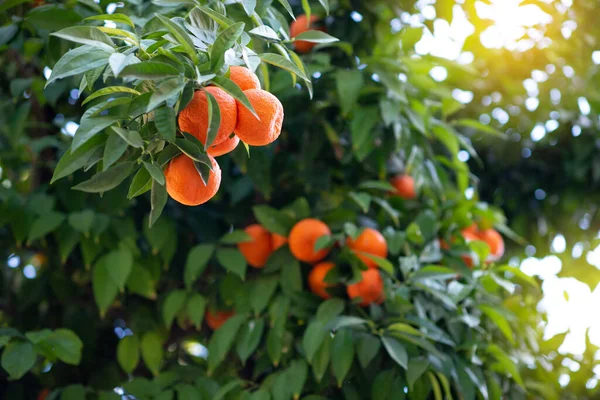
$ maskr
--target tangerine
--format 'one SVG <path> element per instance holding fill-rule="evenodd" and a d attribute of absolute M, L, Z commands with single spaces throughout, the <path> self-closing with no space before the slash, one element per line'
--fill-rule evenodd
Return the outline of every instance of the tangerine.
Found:
<path fill-rule="evenodd" d="M 309 30 L 314 30 L 325 31 L 325 29 L 314 25 L 319 21 L 319 17 L 312 15 L 309 20 L 306 15 L 302 14 L 302 15 L 297 16 L 296 20 L 290 24 L 290 36 L 293 38 Z M 311 51 L 313 47 L 314 47 L 318 44 L 307 41 L 299 40 L 294 42 L 294 47 L 297 52 L 302 53 L 307 53 Z"/>
<path fill-rule="evenodd" d="M 217 192 L 219 188 L 221 180 L 221 171 L 219 165 L 212 156 L 208 156 L 211 161 L 212 167 L 208 181 L 206 186 L 195 166 L 193 160 L 184 154 L 183 154 L 171 160 L 165 171 L 166 187 L 168 194 L 175 200 L 182 204 L 192 206 L 203 204 L 212 198 Z"/>
<path fill-rule="evenodd" d="M 217 157 L 228 153 L 232 151 L 236 148 L 239 143 L 239 137 L 234 136 L 227 139 L 219 144 L 210 146 L 207 151 L 208 154 L 214 157 Z"/>
<path fill-rule="evenodd" d="M 480 232 L 479 236 L 481 240 L 487 243 L 490 249 L 490 261 L 494 261 L 497 260 L 503 256 L 505 250 L 504 245 L 504 241 L 501 235 L 496 230 L 492 229 L 485 229 Z"/>
<path fill-rule="evenodd" d="M 47 388 L 45 388 L 41 390 L 38 395 L 37 400 L 45 400 L 49 394 L 50 392 L 51 391 Z"/>
<path fill-rule="evenodd" d="M 273 246 L 271 233 L 269 232 L 259 224 L 252 224 L 245 228 L 245 232 L 252 237 L 252 241 L 238 243 L 238 250 L 242 253 L 248 264 L 255 268 L 262 268 L 273 251 Z"/>
<path fill-rule="evenodd" d="M 395 175 L 390 182 L 396 190 L 394 194 L 399 196 L 404 199 L 415 199 L 417 196 L 415 189 L 415 185 L 414 178 L 408 175 Z"/>
<path fill-rule="evenodd" d="M 228 319 L 232 317 L 235 313 L 234 311 L 215 311 L 214 313 L 209 310 L 207 310 L 205 314 L 205 319 L 208 325 L 213 331 L 219 329 Z"/>
<path fill-rule="evenodd" d="M 239 86 L 242 91 L 253 89 L 261 89 L 260 82 L 256 74 L 249 69 L 244 67 L 238 66 L 230 66 L 230 79 Z"/>
<path fill-rule="evenodd" d="M 200 90 L 196 91 L 191 101 L 180 113 L 178 119 L 180 131 L 189 133 L 197 138 L 200 142 L 205 143 L 209 126 L 208 100 L 205 91 L 209 92 L 217 101 L 220 111 L 220 125 L 216 137 L 211 145 L 217 145 L 225 141 L 235 129 L 237 121 L 237 113 L 238 113 L 236 100 L 224 90 L 215 86 L 210 86 Z"/>
<path fill-rule="evenodd" d="M 287 237 L 274 233 L 271 234 L 271 235 L 273 246 L 273 251 L 277 250 L 278 249 L 288 243 L 288 241 Z"/>
<path fill-rule="evenodd" d="M 360 282 L 353 284 L 347 286 L 347 293 L 350 299 L 361 298 L 360 306 L 364 307 L 373 303 L 380 304 L 384 301 L 385 297 L 383 290 L 384 286 L 382 277 L 377 269 L 370 269 L 361 272 L 362 276 L 362 280 Z"/>
<path fill-rule="evenodd" d="M 309 218 L 300 221 L 293 227 L 289 235 L 289 246 L 292 253 L 298 260 L 310 263 L 317 262 L 326 257 L 330 250 L 328 249 L 322 249 L 315 251 L 315 245 L 319 237 L 332 234 L 329 227 L 324 223 L 316 219 Z"/>
<path fill-rule="evenodd" d="M 273 142 L 280 136 L 284 113 L 283 106 L 277 97 L 267 91 L 260 89 L 251 89 L 244 92 L 254 109 L 259 118 L 258 119 L 245 107 L 240 105 L 238 108 L 237 124 L 234 131 L 241 140 L 249 145 L 256 146 L 263 146 Z"/>
<path fill-rule="evenodd" d="M 376 262 L 364 254 L 369 254 L 383 258 L 386 258 L 388 253 L 387 242 L 381 233 L 374 229 L 370 228 L 365 228 L 359 236 L 354 241 L 350 236 L 347 240 L 348 247 L 355 252 L 358 258 L 362 260 L 365 265 L 370 268 L 376 268 L 377 266 Z"/>
<path fill-rule="evenodd" d="M 335 264 L 328 262 L 322 262 L 315 265 L 310 272 L 308 276 L 308 283 L 311 291 L 315 294 L 324 299 L 328 299 L 332 296 L 325 290 L 332 285 L 325 282 L 324 280 L 326 276 L 331 269 L 335 267 Z"/>

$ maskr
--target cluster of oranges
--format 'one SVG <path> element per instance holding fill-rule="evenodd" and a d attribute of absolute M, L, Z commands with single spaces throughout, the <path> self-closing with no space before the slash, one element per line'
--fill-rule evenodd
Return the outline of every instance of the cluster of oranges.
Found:
<path fill-rule="evenodd" d="M 205 184 L 196 169 L 192 159 L 183 154 L 171 160 L 165 171 L 167 192 L 171 197 L 182 204 L 191 206 L 203 204 L 212 198 L 219 190 L 221 179 L 221 171 L 215 158 L 233 151 L 241 141 L 253 146 L 264 146 L 276 140 L 280 134 L 284 115 L 282 104 L 274 95 L 260 88 L 260 82 L 255 74 L 245 67 L 234 66 L 230 67 L 230 79 L 240 87 L 252 105 L 258 117 L 254 115 L 244 106 L 239 104 L 235 98 L 219 87 L 209 86 L 195 92 L 192 100 L 180 113 L 178 119 L 179 127 L 182 132 L 187 132 L 197 138 L 201 143 L 205 144 L 209 127 L 209 102 L 207 92 L 216 100 L 220 111 L 220 124 L 216 136 L 207 151 L 212 167 L 209 179 Z"/>
<path fill-rule="evenodd" d="M 473 241 L 484 241 L 489 247 L 489 254 L 484 263 L 490 263 L 499 260 L 504 255 L 505 247 L 503 238 L 494 228 L 480 229 L 476 223 L 471 224 L 473 225 L 461 230 L 461 234 L 467 243 Z M 463 254 L 462 259 L 468 267 L 473 267 L 474 264 L 472 254 Z M 450 246 L 444 240 L 440 240 L 440 247 L 447 250 Z"/>
<path fill-rule="evenodd" d="M 314 265 L 308 276 L 308 284 L 313 293 L 325 299 L 332 297 L 327 290 L 333 285 L 325 282 L 325 277 L 336 264 L 329 262 L 321 262 L 330 252 L 329 248 L 315 250 L 315 245 L 320 237 L 332 235 L 329 227 L 324 223 L 316 219 L 309 218 L 297 222 L 290 232 L 288 238 L 268 232 L 265 228 L 256 224 L 248 226 L 244 231 L 252 237 L 251 241 L 239 243 L 238 248 L 250 266 L 257 268 L 262 268 L 273 251 L 287 243 L 293 256 L 300 261 Z M 387 244 L 385 238 L 375 229 L 365 228 L 356 239 L 348 238 L 346 245 L 365 263 L 368 269 L 362 272 L 362 281 L 347 286 L 347 293 L 350 299 L 361 298 L 360 305 L 366 306 L 372 303 L 380 303 L 384 300 L 383 281 L 377 269 L 377 264 L 369 255 L 383 258 L 387 257 Z"/>

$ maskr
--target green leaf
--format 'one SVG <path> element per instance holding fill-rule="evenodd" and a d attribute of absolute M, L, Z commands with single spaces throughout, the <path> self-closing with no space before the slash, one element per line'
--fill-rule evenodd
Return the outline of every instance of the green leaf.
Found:
<path fill-rule="evenodd" d="M 129 188 L 127 198 L 131 199 L 142 194 L 146 192 L 152 188 L 153 181 L 148 171 L 144 168 L 140 168 L 133 178 Z"/>
<path fill-rule="evenodd" d="M 186 85 L 185 80 L 180 77 L 176 77 L 167 79 L 161 82 L 151 96 L 147 106 L 146 112 L 150 112 L 164 102 L 179 95 Z"/>
<path fill-rule="evenodd" d="M 53 211 L 43 214 L 34 221 L 29 231 L 28 240 L 28 244 L 42 237 L 55 230 L 62 224 L 65 219 L 65 215 L 60 212 Z"/>
<path fill-rule="evenodd" d="M 497 267 L 492 270 L 498 272 L 508 272 L 514 275 L 518 279 L 530 285 L 539 290 L 540 288 L 538 283 L 536 279 L 526 274 L 519 268 L 507 265 L 503 265 Z"/>
<path fill-rule="evenodd" d="M 264 328 L 264 319 L 256 319 L 245 322 L 241 329 L 236 345 L 236 351 L 240 359 L 244 365 L 249 357 L 254 353 L 259 344 L 263 334 Z"/>
<path fill-rule="evenodd" d="M 109 135 L 108 139 L 105 145 L 102 161 L 102 170 L 104 171 L 120 159 L 127 149 L 128 145 L 125 141 L 121 139 L 119 135 Z"/>
<path fill-rule="evenodd" d="M 137 64 L 141 62 L 134 54 L 125 55 L 121 53 L 113 53 L 109 58 L 109 65 L 115 77 L 119 77 L 124 68 L 130 65 Z"/>
<path fill-rule="evenodd" d="M 322 31 L 314 30 L 307 30 L 294 37 L 293 39 L 299 41 L 305 41 L 315 43 L 331 43 L 339 41 L 339 39 L 332 36 Z"/>
<path fill-rule="evenodd" d="M 490 344 L 486 350 L 490 355 L 494 356 L 497 361 L 497 365 L 493 365 L 494 369 L 510 374 L 517 384 L 518 384 L 522 387 L 525 387 L 524 383 L 517 367 L 517 366 L 505 352 L 498 346 L 494 344 Z"/>
<path fill-rule="evenodd" d="M 243 280 L 245 280 L 247 265 L 246 261 L 244 257 L 240 251 L 236 249 L 221 248 L 217 250 L 216 256 L 219 263 L 228 271 L 238 276 Z"/>
<path fill-rule="evenodd" d="M 470 128 L 488 134 L 501 138 L 505 139 L 508 137 L 504 133 L 495 129 L 489 125 L 486 125 L 476 120 L 472 119 L 459 119 L 452 122 L 452 126 L 461 126 Z"/>
<path fill-rule="evenodd" d="M 248 33 L 254 36 L 256 36 L 268 41 L 278 42 L 282 41 L 281 40 L 278 35 L 273 29 L 266 25 L 262 25 L 252 29 Z"/>
<path fill-rule="evenodd" d="M 211 244 L 202 244 L 194 247 L 188 253 L 184 271 L 184 281 L 187 288 L 190 288 L 197 278 L 202 274 L 215 250 L 215 246 Z"/>
<path fill-rule="evenodd" d="M 138 148 L 143 148 L 144 144 L 143 140 L 138 132 L 124 129 L 116 126 L 113 126 L 110 128 L 126 142 L 133 147 Z"/>
<path fill-rule="evenodd" d="M 212 399 L 213 400 L 219 400 L 223 399 L 226 395 L 243 384 L 243 381 L 239 379 L 235 379 L 222 386 Z"/>
<path fill-rule="evenodd" d="M 285 9 L 292 18 L 293 19 L 295 20 L 295 17 L 292 8 L 289 3 L 288 0 L 278 0 L 278 1 Z"/>
<path fill-rule="evenodd" d="M 369 322 L 366 320 L 358 317 L 350 316 L 339 316 L 334 319 L 327 324 L 326 329 L 329 330 L 338 330 L 342 328 L 361 325 L 367 324 Z"/>
<path fill-rule="evenodd" d="M 360 208 L 363 213 L 368 213 L 370 206 L 372 197 L 367 193 L 361 192 L 349 192 L 348 195 L 351 199 L 355 201 Z"/>
<path fill-rule="evenodd" d="M 455 277 L 457 272 L 453 269 L 448 267 L 432 265 L 424 266 L 409 276 L 411 280 L 424 280 L 431 279 L 440 280 L 444 280 Z"/>
<path fill-rule="evenodd" d="M 213 20 L 219 24 L 222 28 L 226 28 L 235 23 L 234 22 L 234 21 L 228 18 L 224 15 L 223 14 L 216 11 L 207 6 L 201 5 L 196 7 L 199 9 Z"/>
<path fill-rule="evenodd" d="M 119 341 L 117 347 L 117 360 L 120 366 L 125 372 L 130 374 L 135 370 L 139 363 L 140 359 L 140 344 L 137 336 L 126 336 Z"/>
<path fill-rule="evenodd" d="M 245 242 L 249 242 L 253 241 L 252 237 L 249 234 L 242 230 L 235 230 L 226 234 L 219 241 L 224 244 L 236 244 Z"/>
<path fill-rule="evenodd" d="M 374 189 L 379 190 L 385 192 L 393 192 L 397 189 L 388 182 L 380 181 L 366 181 L 361 183 L 357 186 L 361 189 Z"/>
<path fill-rule="evenodd" d="M 382 336 L 381 340 L 387 352 L 393 360 L 405 369 L 407 369 L 408 363 L 408 356 L 405 347 L 399 342 L 395 339 L 391 337 L 387 336 Z"/>
<path fill-rule="evenodd" d="M 77 365 L 81 362 L 81 355 L 83 344 L 79 337 L 72 331 L 68 329 L 57 329 L 47 338 L 42 342 L 52 349 L 54 355 L 60 360 L 68 364 Z"/>
<path fill-rule="evenodd" d="M 248 16 L 252 16 L 252 14 L 253 14 L 257 4 L 257 0 L 240 0 L 241 3 L 244 10 Z"/>
<path fill-rule="evenodd" d="M 294 74 L 302 79 L 306 81 L 310 81 L 310 78 L 305 75 L 293 62 L 282 56 L 277 54 L 271 53 L 264 53 L 259 55 L 261 60 L 267 63 L 283 69 Z"/>
<path fill-rule="evenodd" d="M 320 304 L 317 310 L 316 317 L 317 320 L 323 323 L 328 323 L 332 319 L 336 317 L 343 312 L 345 307 L 345 303 L 342 299 L 336 298 L 332 298 Z"/>
<path fill-rule="evenodd" d="M 91 46 L 111 53 L 114 52 L 114 44 L 110 38 L 103 32 L 97 28 L 92 26 L 73 26 L 60 30 L 61 31 L 51 33 L 51 35 L 77 43 Z"/>
<path fill-rule="evenodd" d="M 347 115 L 354 107 L 358 99 L 360 90 L 364 85 L 363 72 L 356 70 L 340 70 L 337 71 L 335 76 L 336 80 L 336 86 L 339 102 L 341 106 L 342 114 Z"/>
<path fill-rule="evenodd" d="M 288 379 L 288 383 L 289 389 L 295 399 L 299 399 L 305 385 L 308 373 L 308 366 L 304 360 L 300 359 L 292 361 L 286 372 Z"/>
<path fill-rule="evenodd" d="M 127 282 L 127 289 L 132 293 L 134 293 L 152 300 L 156 299 L 156 294 L 155 290 L 156 282 L 147 269 L 135 264 Z"/>
<path fill-rule="evenodd" d="M 165 140 L 169 142 L 174 142 L 176 138 L 176 117 L 175 112 L 172 107 L 164 106 L 155 110 L 155 124 L 158 131 Z"/>
<path fill-rule="evenodd" d="M 119 117 L 111 116 L 98 116 L 100 117 L 95 117 L 83 119 L 80 125 L 75 133 L 71 147 L 71 152 L 74 152 L 106 128 L 112 125 L 120 119 Z"/>
<path fill-rule="evenodd" d="M 215 71 L 216 67 L 220 66 L 226 51 L 232 48 L 241 35 L 244 30 L 245 24 L 242 22 L 238 22 L 233 24 L 222 31 L 217 37 L 211 48 L 211 53 L 210 57 L 211 61 L 211 71 Z"/>
<path fill-rule="evenodd" d="M 346 329 L 338 331 L 333 339 L 331 359 L 333 371 L 338 383 L 338 387 L 342 387 L 343 381 L 350 369 L 354 358 L 355 351 L 352 331 Z"/>
<path fill-rule="evenodd" d="M 198 331 L 201 326 L 204 317 L 206 305 L 207 303 L 205 298 L 199 294 L 193 292 L 188 299 L 186 307 L 187 313 L 191 321 L 195 326 Z"/>
<path fill-rule="evenodd" d="M 151 200 L 151 209 L 149 217 L 149 227 L 151 228 L 161 215 L 164 208 L 167 202 L 168 198 L 168 194 L 165 186 L 160 184 L 154 179 L 152 183 Z"/>
<path fill-rule="evenodd" d="M 55 168 L 51 183 L 72 173 L 78 169 L 83 167 L 88 161 L 93 153 L 100 148 L 106 139 L 106 135 L 96 135 L 76 150 L 69 149 L 58 162 Z"/>
<path fill-rule="evenodd" d="M 202 152 L 201 148 L 196 144 L 197 140 L 193 141 L 188 140 L 180 138 L 176 138 L 174 143 L 181 151 L 194 160 L 206 165 L 210 168 L 212 168 L 212 164 L 206 153 Z"/>
<path fill-rule="evenodd" d="M 166 298 L 162 305 L 162 314 L 163 320 L 167 329 L 170 329 L 173 322 L 176 316 L 183 308 L 185 304 L 187 293 L 183 290 L 174 290 L 169 293 Z"/>
<path fill-rule="evenodd" d="M 165 185 L 165 177 L 162 168 L 160 167 L 156 164 L 148 162 L 143 162 L 144 167 L 146 168 L 151 176 L 155 181 L 161 185 Z"/>
<path fill-rule="evenodd" d="M 258 116 L 255 111 L 254 108 L 246 96 L 238 85 L 229 79 L 224 77 L 219 76 L 212 78 L 211 83 L 213 83 L 227 92 L 246 108 L 255 116 L 258 118 Z"/>
<path fill-rule="evenodd" d="M 108 14 L 96 15 L 89 17 L 85 18 L 84 21 L 95 20 L 105 21 L 106 20 L 125 24 L 135 28 L 135 26 L 131 19 L 125 14 L 116 13 L 114 14 Z"/>
<path fill-rule="evenodd" d="M 3 12 L 9 9 L 17 6 L 24 3 L 32 1 L 30 0 L 6 0 L 1 4 L 0 5 L 0 12 Z"/>
<path fill-rule="evenodd" d="M 380 119 L 378 107 L 361 107 L 356 110 L 350 125 L 352 143 L 352 147 L 356 154 L 356 151 L 361 149 L 367 145 L 368 140 L 374 136 L 374 130 Z"/>
<path fill-rule="evenodd" d="M 270 232 L 285 236 L 288 235 L 295 222 L 295 220 L 286 213 L 265 205 L 253 206 L 253 211 L 254 215 L 257 220 L 264 228 Z"/>
<path fill-rule="evenodd" d="M 326 336 L 329 336 L 329 331 L 325 327 L 325 323 L 318 320 L 313 320 L 315 321 L 310 322 L 304 333 L 302 344 L 304 351 L 305 357 L 309 363 L 311 363 Z"/>
<path fill-rule="evenodd" d="M 329 15 L 329 0 L 319 0 L 319 2 L 323 7 L 324 8 L 327 15 Z"/>
<path fill-rule="evenodd" d="M 155 376 L 158 375 L 163 357 L 163 353 L 162 340 L 158 333 L 154 332 L 148 332 L 142 337 L 141 346 L 141 350 L 142 358 L 144 362 L 147 367 Z"/>
<path fill-rule="evenodd" d="M 209 345 L 208 368 L 209 372 L 214 371 L 222 362 L 229 351 L 237 334 L 239 329 L 246 319 L 246 316 L 242 315 L 235 315 L 230 318 L 218 329 L 212 335 Z"/>
<path fill-rule="evenodd" d="M 158 18 L 165 26 L 176 40 L 182 47 L 185 52 L 189 55 L 194 64 L 198 64 L 198 57 L 192 40 L 185 30 L 179 25 L 171 20 L 167 18 L 162 15 L 155 13 L 156 18 Z"/>
<path fill-rule="evenodd" d="M 66 27 L 74 25 L 81 21 L 82 18 L 80 14 L 71 9 L 56 5 L 48 5 L 37 7 L 28 12 L 25 19 L 31 26 L 38 30 L 56 31 Z"/>
<path fill-rule="evenodd" d="M 21 379 L 34 365 L 36 360 L 36 355 L 32 343 L 28 341 L 14 340 L 5 345 L 0 362 L 1 366 L 9 375 L 11 380 Z"/>
<path fill-rule="evenodd" d="M 381 342 L 378 337 L 368 334 L 366 334 L 361 336 L 358 343 L 357 350 L 357 355 L 360 363 L 363 369 L 366 369 L 370 363 L 380 350 L 381 346 Z"/>
<path fill-rule="evenodd" d="M 497 326 L 510 343 L 514 346 L 515 342 L 513 332 L 506 318 L 495 308 L 488 305 L 482 304 L 477 307 L 487 316 L 487 317 L 491 319 L 493 323 Z"/>
<path fill-rule="evenodd" d="M 327 334 L 312 359 L 312 369 L 316 380 L 320 383 L 322 380 L 326 372 L 330 362 L 331 356 L 331 352 L 333 340 L 329 334 Z"/>
<path fill-rule="evenodd" d="M 61 391 L 61 395 L 60 400 L 85 400 L 85 394 L 86 392 L 84 386 L 80 384 L 74 384 L 66 387 Z"/>
<path fill-rule="evenodd" d="M 406 373 L 407 381 L 409 386 L 409 390 L 413 390 L 414 383 L 428 370 L 430 364 L 428 360 L 423 358 L 414 358 L 409 361 L 408 366 Z"/>
<path fill-rule="evenodd" d="M 209 126 L 204 147 L 205 152 L 212 144 L 218 133 L 221 121 L 221 115 L 220 108 L 217 101 L 211 93 L 207 91 L 204 91 L 208 101 L 208 126 Z"/>
<path fill-rule="evenodd" d="M 119 288 L 115 283 L 111 277 L 107 266 L 105 262 L 97 262 L 95 265 L 93 270 L 92 285 L 95 301 L 99 308 L 102 316 L 105 312 L 109 308 L 118 294 Z"/>
<path fill-rule="evenodd" d="M 250 304 L 256 315 L 259 315 L 266 307 L 278 286 L 279 280 L 275 274 L 270 276 L 262 276 L 253 282 L 250 298 Z"/>
<path fill-rule="evenodd" d="M 135 162 L 124 162 L 111 167 L 107 170 L 98 173 L 88 180 L 80 183 L 71 189 L 92 193 L 96 193 L 105 192 L 114 188 L 124 181 L 131 173 L 135 166 Z"/>
<path fill-rule="evenodd" d="M 171 65 L 166 63 L 151 61 L 146 61 L 128 65 L 122 69 L 119 75 L 121 77 L 127 77 L 145 80 L 145 79 L 150 80 L 159 79 L 172 76 L 179 76 L 181 72 Z"/>
<path fill-rule="evenodd" d="M 50 76 L 47 81 L 45 86 L 47 86 L 56 80 L 75 75 L 106 65 L 111 53 L 102 49 L 87 45 L 85 45 L 71 50 L 64 54 L 55 65 Z"/>

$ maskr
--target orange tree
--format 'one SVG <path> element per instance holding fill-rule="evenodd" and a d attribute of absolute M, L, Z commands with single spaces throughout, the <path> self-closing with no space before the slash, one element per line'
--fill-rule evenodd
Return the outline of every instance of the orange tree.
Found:
<path fill-rule="evenodd" d="M 13 0 L 2 3 L 2 110 L 0 216 L 3 268 L 0 283 L 1 394 L 8 399 L 275 399 L 476 399 L 525 398 L 528 392 L 543 393 L 545 386 L 534 378 L 522 379 L 519 357 L 537 351 L 536 341 L 517 325 L 503 302 L 504 294 L 537 283 L 501 261 L 505 236 L 512 236 L 499 209 L 475 201 L 468 166 L 456 156 L 461 148 L 475 153 L 459 126 L 480 127 L 474 119 L 451 120 L 459 104 L 450 96 L 452 85 L 435 83 L 427 74 L 435 60 L 414 56 L 413 47 L 420 34 L 413 28 L 394 25 L 399 6 L 382 2 L 308 2 L 155 0 L 118 3 L 84 1 L 42 4 Z"/>

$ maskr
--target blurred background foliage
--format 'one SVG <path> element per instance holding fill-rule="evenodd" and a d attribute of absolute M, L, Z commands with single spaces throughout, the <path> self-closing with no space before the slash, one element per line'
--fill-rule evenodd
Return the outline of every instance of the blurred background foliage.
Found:
<path fill-rule="evenodd" d="M 270 89 L 283 101 L 285 109 L 305 110 L 294 115 L 286 113 L 285 130 L 297 135 L 255 152 L 247 159 L 241 147 L 223 163 L 223 189 L 214 204 L 186 210 L 169 203 L 165 213 L 187 232 L 180 240 L 191 246 L 199 237 L 204 241 L 217 240 L 227 225 L 243 226 L 251 221 L 251 206 L 264 201 L 281 208 L 291 198 L 305 196 L 333 224 L 347 217 L 342 207 L 346 191 L 355 187 L 367 176 L 385 179 L 387 171 L 412 170 L 425 193 L 435 186 L 423 154 L 414 154 L 409 150 L 432 139 L 409 134 L 420 121 L 410 110 L 418 110 L 429 118 L 431 108 L 438 119 L 452 121 L 447 127 L 462 143 L 456 157 L 472 169 L 468 180 L 459 185 L 469 199 L 485 201 L 500 207 L 522 241 L 507 241 L 510 264 L 541 280 L 542 292 L 525 285 L 506 298 L 505 305 L 516 315 L 519 332 L 530 351 L 520 359 L 524 378 L 531 378 L 539 398 L 595 399 L 600 372 L 596 352 L 600 343 L 600 325 L 592 312 L 600 302 L 600 240 L 600 138 L 598 134 L 600 105 L 600 26 L 595 22 L 596 0 L 423 0 L 329 2 L 333 14 L 323 19 L 329 33 L 351 44 L 353 52 L 341 45 L 332 51 L 312 53 L 305 60 L 315 83 L 315 99 L 311 101 L 305 89 L 290 90 L 291 77 L 282 71 L 270 75 Z M 9 196 L 47 188 L 57 155 L 65 150 L 82 114 L 77 82 L 66 79 L 44 89 L 50 67 L 69 46 L 63 41 L 48 38 L 48 34 L 103 10 L 118 8 L 140 23 L 161 7 L 141 1 L 122 3 L 67 1 L 62 15 L 44 15 L 44 7 L 24 17 L 31 4 L 18 4 L 19 12 L 6 13 L 2 6 L 0 41 L 2 55 L 0 103 L 0 156 L 2 201 L 0 220 L 6 221 L 13 210 Z M 388 163 L 385 135 L 371 143 L 375 151 L 364 156 L 377 162 L 357 163 L 349 139 L 344 100 L 346 93 L 335 87 L 338 80 L 355 84 L 361 104 L 376 101 L 380 82 L 395 90 L 387 80 L 390 74 L 410 87 L 407 99 L 402 98 L 405 85 L 391 99 L 411 106 L 393 121 L 398 123 L 393 142 L 402 155 Z M 48 281 L 35 278 L 49 265 L 57 265 L 70 254 L 68 241 L 55 253 L 46 253 L 42 242 L 7 260 L 7 265 L 23 273 L 3 273 L 3 287 L 24 286 L 17 303 L 19 319 L 13 325 L 36 326 L 38 315 L 45 315 L 44 325 L 52 325 L 54 301 L 46 292 L 68 294 L 81 289 L 54 276 Z M 69 190 L 85 173 L 57 183 L 50 198 L 42 194 L 26 199 L 29 212 L 12 228 L 18 241 L 26 242 L 33 216 L 59 207 L 69 210 L 94 209 L 98 215 L 123 222 L 122 238 L 129 237 L 132 220 L 141 221 L 150 207 L 145 197 L 129 203 L 124 187 L 108 193 L 101 199 Z M 95 308 L 74 307 L 61 323 L 84 337 L 84 351 L 100 354 L 103 347 L 114 348 L 116 336 L 104 334 L 122 327 L 103 325 L 104 331 L 94 331 Z M 93 234 L 83 238 L 81 263 L 96 252 Z M 150 247 L 143 252 L 149 264 L 166 263 L 173 254 L 152 260 Z M 148 298 L 156 296 L 155 287 L 133 288 Z M 378 63 L 377 57 L 399 60 L 394 67 Z M 297 12 L 303 8 L 301 2 L 290 2 Z"/>

